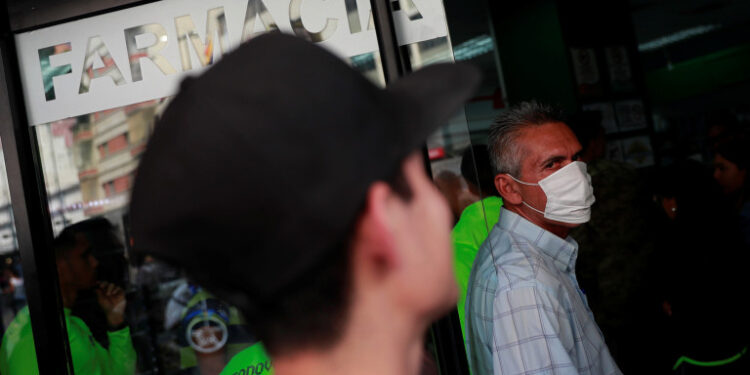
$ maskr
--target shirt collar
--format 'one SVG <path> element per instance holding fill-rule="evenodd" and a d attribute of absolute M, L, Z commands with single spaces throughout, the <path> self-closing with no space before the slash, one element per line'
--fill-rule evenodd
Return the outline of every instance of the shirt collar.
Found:
<path fill-rule="evenodd" d="M 578 244 L 573 238 L 569 236 L 563 239 L 529 221 L 517 214 L 507 209 L 501 210 L 497 225 L 501 228 L 510 232 L 527 240 L 541 251 L 545 255 L 551 258 L 559 269 L 564 272 L 574 272 L 577 255 Z"/>

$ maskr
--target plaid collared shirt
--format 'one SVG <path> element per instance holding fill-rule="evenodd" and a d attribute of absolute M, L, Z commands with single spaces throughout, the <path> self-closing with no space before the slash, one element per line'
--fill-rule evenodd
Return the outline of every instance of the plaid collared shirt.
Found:
<path fill-rule="evenodd" d="M 466 309 L 468 337 L 467 346 L 470 366 L 474 375 L 501 374 L 622 374 L 612 358 L 575 277 L 575 265 L 578 245 L 572 238 L 562 239 L 504 208 L 497 223 L 480 249 L 472 269 L 468 290 Z"/>

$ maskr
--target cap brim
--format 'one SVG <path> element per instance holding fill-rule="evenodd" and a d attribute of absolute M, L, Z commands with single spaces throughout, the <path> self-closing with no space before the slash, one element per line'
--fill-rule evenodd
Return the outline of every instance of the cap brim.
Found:
<path fill-rule="evenodd" d="M 404 108 L 400 112 L 403 117 L 400 122 L 406 125 L 406 129 L 401 130 L 402 134 L 409 143 L 405 149 L 414 149 L 420 147 L 430 135 L 440 127 L 447 125 L 450 119 L 455 116 L 467 101 L 472 98 L 478 88 L 481 81 L 481 74 L 477 68 L 467 63 L 457 63 L 455 64 L 438 64 L 429 66 L 414 72 L 390 84 L 386 90 L 393 95 Z"/>

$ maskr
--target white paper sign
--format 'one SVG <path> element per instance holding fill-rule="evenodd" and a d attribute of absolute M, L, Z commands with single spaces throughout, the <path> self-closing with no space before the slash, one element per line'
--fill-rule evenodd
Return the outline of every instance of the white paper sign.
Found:
<path fill-rule="evenodd" d="M 173 95 L 184 75 L 197 74 L 243 41 L 267 30 L 278 30 L 307 38 L 327 48 L 344 58 L 377 51 L 378 47 L 369 0 L 166 0 L 16 35 L 16 40 L 29 121 L 33 125 Z M 443 6 L 441 0 L 401 0 L 394 14 L 398 42 L 403 45 L 446 36 L 447 30 Z"/>
<path fill-rule="evenodd" d="M 643 102 L 639 100 L 629 100 L 625 101 L 620 101 L 615 103 L 615 108 L 620 130 L 625 131 L 641 129 L 646 128 L 648 125 L 645 114 Z"/>
<path fill-rule="evenodd" d="M 594 49 L 589 48 L 585 49 L 575 48 L 571 48 L 571 53 L 577 82 L 579 85 L 586 84 L 595 84 L 599 82 L 600 76 L 597 64 L 596 55 Z"/>
<path fill-rule="evenodd" d="M 654 165 L 654 160 L 653 151 L 651 146 L 650 137 L 646 136 L 641 136 L 637 137 L 633 137 L 622 140 L 623 160 L 638 168 L 652 166 Z"/>

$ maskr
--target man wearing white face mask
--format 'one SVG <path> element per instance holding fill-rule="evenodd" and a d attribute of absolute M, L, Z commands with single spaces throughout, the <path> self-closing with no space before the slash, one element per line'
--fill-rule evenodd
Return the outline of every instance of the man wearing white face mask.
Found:
<path fill-rule="evenodd" d="M 595 200 L 586 165 L 580 159 L 581 146 L 573 133 L 563 121 L 560 112 L 552 107 L 532 102 L 526 102 L 510 108 L 496 119 L 490 129 L 489 147 L 495 174 L 495 185 L 505 203 L 497 223 L 480 249 L 472 269 L 467 300 L 467 343 L 470 367 L 475 374 L 621 374 L 611 355 L 574 275 L 578 244 L 567 235 L 571 229 L 589 220 L 591 207 Z"/>

